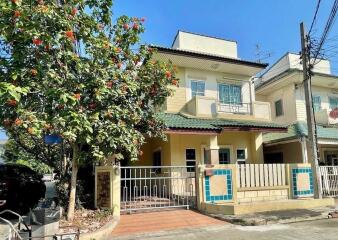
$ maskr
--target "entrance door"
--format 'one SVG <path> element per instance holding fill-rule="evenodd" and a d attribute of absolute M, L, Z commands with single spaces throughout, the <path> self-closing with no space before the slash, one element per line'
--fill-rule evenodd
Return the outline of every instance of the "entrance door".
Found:
<path fill-rule="evenodd" d="M 338 166 L 338 152 L 330 151 L 326 151 L 325 154 L 325 165 L 330 166 Z"/>
<path fill-rule="evenodd" d="M 230 164 L 230 149 L 228 148 L 220 148 L 219 151 L 219 164 Z"/>

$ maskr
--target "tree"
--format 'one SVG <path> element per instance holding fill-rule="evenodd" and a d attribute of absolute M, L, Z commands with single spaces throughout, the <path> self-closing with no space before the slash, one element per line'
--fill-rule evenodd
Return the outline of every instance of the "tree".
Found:
<path fill-rule="evenodd" d="M 4 159 L 6 163 L 15 163 L 19 164 L 24 165 L 41 174 L 49 173 L 53 172 L 51 166 L 53 161 L 50 160 L 55 160 L 54 157 L 59 155 L 55 155 L 55 151 L 51 151 L 48 155 L 53 157 L 47 157 L 44 149 L 33 143 L 25 145 L 19 145 L 18 143 L 20 140 L 17 141 L 10 138 L 4 145 L 3 153 L 0 153 L 0 158 Z M 41 158 L 36 159 L 36 154 L 30 152 L 35 150 L 36 147 L 43 151 L 36 152 Z M 32 148 L 27 149 L 30 145 Z"/>
<path fill-rule="evenodd" d="M 151 60 L 153 49 L 140 43 L 140 34 L 144 31 L 143 18 L 120 17 L 113 23 L 111 10 L 112 0 L 32 0 L 0 1 L 0 123 L 10 134 L 27 133 L 37 139 L 43 140 L 46 135 L 55 135 L 60 137 L 71 150 L 71 184 L 67 217 L 71 221 L 74 215 L 77 173 L 79 165 L 89 156 L 95 157 L 96 161 L 101 161 L 112 155 L 119 156 L 121 152 L 126 153 L 131 160 L 136 160 L 141 153 L 140 148 L 146 137 L 163 137 L 164 123 L 156 117 L 156 111 L 172 92 L 170 85 L 178 85 L 172 64 Z"/>

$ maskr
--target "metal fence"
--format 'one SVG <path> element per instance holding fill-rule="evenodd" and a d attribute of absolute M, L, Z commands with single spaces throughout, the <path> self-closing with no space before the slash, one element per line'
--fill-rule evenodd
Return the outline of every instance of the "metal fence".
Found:
<path fill-rule="evenodd" d="M 220 102 L 216 105 L 218 105 L 217 111 L 219 112 L 230 113 L 245 114 L 249 115 L 252 114 L 252 104 L 250 103 L 222 103 Z"/>
<path fill-rule="evenodd" d="M 194 207 L 196 202 L 195 179 L 195 167 L 177 166 L 129 166 L 127 167 L 121 167 L 121 212 L 130 212 L 142 210 L 173 208 L 183 207 L 187 208 Z"/>
<path fill-rule="evenodd" d="M 337 197 L 338 195 L 338 166 L 321 166 L 320 165 L 319 170 L 321 176 L 322 188 L 322 192 L 323 196 L 332 197 Z"/>

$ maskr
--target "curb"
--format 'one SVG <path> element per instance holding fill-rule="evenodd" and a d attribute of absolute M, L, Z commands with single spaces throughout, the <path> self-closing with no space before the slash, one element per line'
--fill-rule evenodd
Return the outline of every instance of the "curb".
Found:
<path fill-rule="evenodd" d="M 254 218 L 250 218 L 246 219 L 240 218 L 223 216 L 215 215 L 209 215 L 209 216 L 219 220 L 227 222 L 235 225 L 246 226 L 258 226 L 276 224 L 284 224 L 300 222 L 311 221 L 326 219 L 328 218 L 328 213 L 323 213 L 317 216 L 312 216 L 294 217 L 286 219 L 279 219 L 273 220 L 275 219 Z"/>
<path fill-rule="evenodd" d="M 104 240 L 108 238 L 111 234 L 112 232 L 119 222 L 120 219 L 118 217 L 114 217 L 114 218 L 99 229 L 93 232 L 80 234 L 80 236 L 79 240 Z"/>

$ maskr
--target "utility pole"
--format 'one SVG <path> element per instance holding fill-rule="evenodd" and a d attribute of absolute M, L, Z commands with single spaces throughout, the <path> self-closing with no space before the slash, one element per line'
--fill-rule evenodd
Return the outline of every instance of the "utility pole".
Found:
<path fill-rule="evenodd" d="M 318 152 L 317 143 L 316 128 L 314 115 L 312 98 L 311 83 L 310 79 L 311 77 L 309 73 L 309 65 L 310 59 L 309 52 L 308 37 L 305 31 L 305 27 L 303 21 L 300 25 L 301 41 L 301 48 L 302 46 L 301 56 L 303 68 L 303 79 L 305 95 L 306 111 L 307 118 L 308 136 L 308 141 L 311 148 L 312 156 L 313 169 L 315 172 L 314 176 L 316 177 L 317 189 L 318 198 L 321 199 L 322 197 L 322 193 L 321 176 L 319 175 Z"/>

